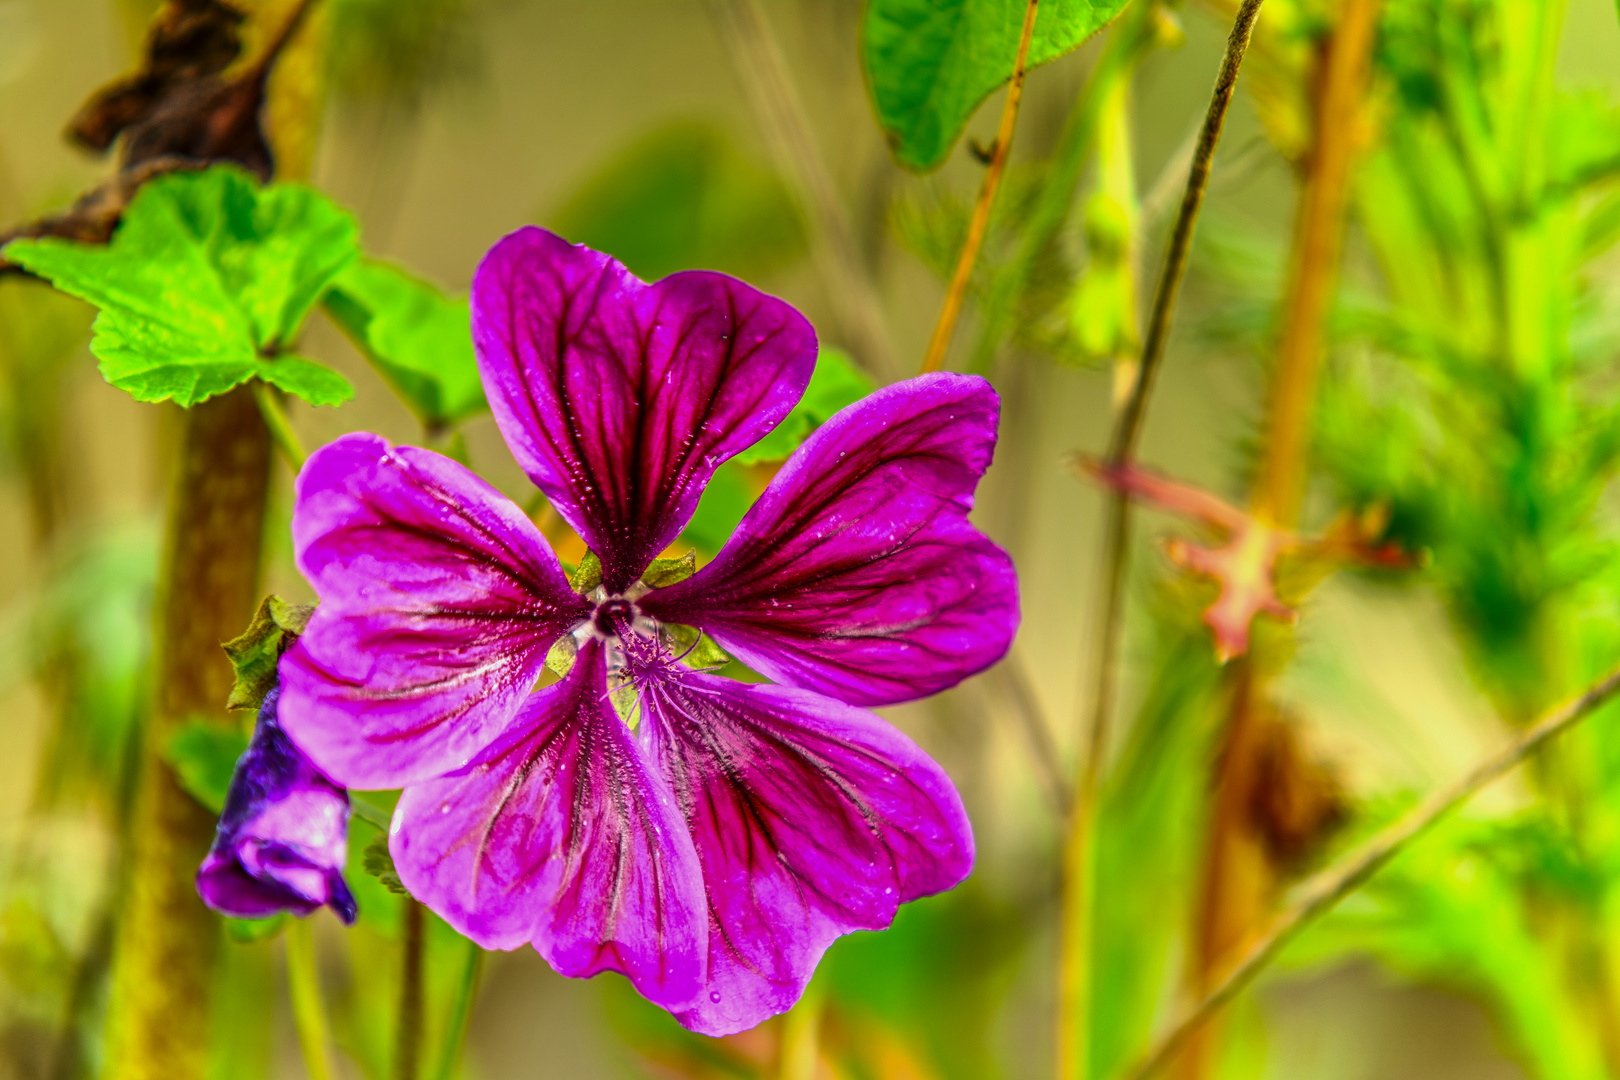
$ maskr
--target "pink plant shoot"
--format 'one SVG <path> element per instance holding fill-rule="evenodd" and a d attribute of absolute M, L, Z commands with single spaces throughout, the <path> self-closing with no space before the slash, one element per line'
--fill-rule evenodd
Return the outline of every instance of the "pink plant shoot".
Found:
<path fill-rule="evenodd" d="M 293 527 L 298 562 L 322 600 L 305 633 L 281 661 L 283 723 L 320 770 L 351 789 L 403 788 L 389 837 L 402 884 L 458 930 L 488 949 L 531 944 L 563 975 L 616 971 L 691 1029 L 716 1036 L 745 1029 L 793 1005 L 830 942 L 851 930 L 887 927 L 900 903 L 954 887 L 970 872 L 975 847 L 961 800 L 940 766 L 867 708 L 930 696 L 995 663 L 1007 650 L 1020 616 L 1011 560 L 968 522 L 975 487 L 994 453 L 999 400 L 982 378 L 934 374 L 885 388 L 834 416 L 792 455 L 714 560 L 686 579 L 652 588 L 642 575 L 683 530 L 716 467 L 772 430 L 802 396 L 818 354 L 814 330 L 794 308 L 721 273 L 683 272 L 648 286 L 610 258 L 531 227 L 502 239 L 478 267 L 471 304 L 479 367 L 498 426 L 520 465 L 600 561 L 601 577 L 576 591 L 535 525 L 512 503 L 452 459 L 364 434 L 347 435 L 312 455 L 299 477 Z M 696 628 L 775 684 L 740 683 L 688 665 L 676 629 Z M 562 680 L 538 688 L 548 655 L 573 657 Z"/>

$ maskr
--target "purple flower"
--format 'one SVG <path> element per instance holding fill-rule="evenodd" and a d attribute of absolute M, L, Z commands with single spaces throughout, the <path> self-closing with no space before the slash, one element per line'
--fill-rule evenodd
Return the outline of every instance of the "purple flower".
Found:
<path fill-rule="evenodd" d="M 902 734 L 862 707 L 931 695 L 990 665 L 1004 654 L 1019 620 L 1010 559 L 967 522 L 974 488 L 992 456 L 999 402 L 982 378 L 933 374 L 881 390 L 829 420 L 791 457 L 714 562 L 680 583 L 649 589 L 641 575 L 684 528 L 716 466 L 771 431 L 804 392 L 818 351 L 812 327 L 792 307 L 721 274 L 687 271 L 646 286 L 609 257 L 528 228 L 501 240 L 480 265 L 473 288 L 474 338 L 494 416 L 519 463 L 601 560 L 602 580 L 586 597 L 575 593 L 539 531 L 515 505 L 449 458 L 363 434 L 345 436 L 314 454 L 299 477 L 293 531 L 300 565 L 323 602 L 281 666 L 290 734 L 327 774 L 354 788 L 403 787 L 389 843 L 402 883 L 452 925 L 487 948 L 532 944 L 564 975 L 622 971 L 642 994 L 700 1033 L 735 1033 L 791 1006 L 837 935 L 888 926 L 899 903 L 954 887 L 971 869 L 974 842 L 962 804 L 945 773 Z M 742 684 L 679 663 L 672 625 L 697 627 L 778 685 Z M 578 649 L 566 678 L 536 690 L 548 653 L 559 640 Z M 622 717 L 614 702 L 631 688 L 637 704 Z"/>
<path fill-rule="evenodd" d="M 355 922 L 357 905 L 341 873 L 346 859 L 346 835 L 350 806 L 347 794 L 316 771 L 287 737 L 276 717 L 280 690 L 272 687 L 261 706 L 252 740 L 236 767 L 213 844 L 195 879 L 198 892 L 209 907 L 232 917 L 259 918 L 287 910 L 302 917 L 327 904 L 348 924 Z"/>

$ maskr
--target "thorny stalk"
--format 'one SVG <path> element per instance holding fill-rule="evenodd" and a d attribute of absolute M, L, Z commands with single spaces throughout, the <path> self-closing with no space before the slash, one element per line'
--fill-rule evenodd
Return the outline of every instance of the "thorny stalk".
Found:
<path fill-rule="evenodd" d="M 1075 797 L 1063 854 L 1063 894 L 1061 907 L 1056 1070 L 1057 1080 L 1080 1080 L 1088 1071 L 1089 1047 L 1092 832 L 1098 799 L 1097 789 L 1113 703 L 1131 519 L 1129 499 L 1122 490 L 1110 494 L 1103 556 L 1102 606 L 1098 623 L 1094 697 L 1076 768 Z M 1229 36 L 1155 294 L 1143 354 L 1129 394 L 1119 412 L 1108 448 L 1106 464 L 1118 468 L 1130 460 L 1139 437 L 1149 395 L 1164 354 L 1175 304 L 1187 266 L 1194 231 L 1238 75 L 1263 0 L 1243 0 Z"/>
<path fill-rule="evenodd" d="M 1028 0 L 1018 48 L 999 124 L 996 140 L 971 217 L 966 238 L 921 367 L 923 373 L 941 370 L 989 222 L 990 214 L 1010 152 L 1026 71 L 1026 64 L 1037 12 L 1038 0 Z"/>
<path fill-rule="evenodd" d="M 1283 325 L 1273 370 L 1260 475 L 1251 499 L 1251 512 L 1263 525 L 1294 529 L 1306 486 L 1310 430 L 1328 315 L 1336 289 L 1353 166 L 1361 141 L 1367 80 L 1381 0 L 1347 0 L 1324 46 L 1314 94 L 1312 140 L 1306 159 L 1283 311 Z M 1191 976 L 1193 992 L 1203 993 L 1260 925 L 1275 901 L 1283 870 L 1255 826 L 1251 808 L 1262 780 L 1258 759 L 1265 751 L 1267 725 L 1287 722 L 1269 712 L 1271 682 L 1287 652 L 1286 639 L 1260 637 L 1252 652 L 1226 669 L 1229 705 L 1214 787 L 1214 803 L 1204 855 L 1205 867 L 1195 914 L 1195 945 Z M 1179 1065 L 1184 1080 L 1210 1075 L 1219 1035 L 1212 1023 L 1192 1037 Z"/>
<path fill-rule="evenodd" d="M 1303 930 L 1324 915 L 1479 790 L 1525 760 L 1545 744 L 1579 724 L 1620 692 L 1620 670 L 1618 666 L 1573 700 L 1551 712 L 1529 729 L 1449 784 L 1434 791 L 1406 815 L 1333 865 L 1316 874 L 1297 889 L 1293 900 L 1213 989 L 1198 1000 L 1127 1074 L 1127 1080 L 1146 1080 L 1171 1059 L 1196 1029 L 1246 987 Z"/>

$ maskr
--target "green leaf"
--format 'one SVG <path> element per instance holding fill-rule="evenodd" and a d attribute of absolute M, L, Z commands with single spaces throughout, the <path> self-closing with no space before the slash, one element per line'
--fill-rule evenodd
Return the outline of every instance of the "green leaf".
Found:
<path fill-rule="evenodd" d="M 282 654 L 303 631 L 314 610 L 314 605 L 293 605 L 272 594 L 264 598 L 249 628 L 242 634 L 222 645 L 235 670 L 236 680 L 227 703 L 227 708 L 257 710 L 268 692 L 277 682 L 277 664 Z"/>
<path fill-rule="evenodd" d="M 487 408 L 471 337 L 469 300 L 451 297 L 434 286 L 386 263 L 360 258 L 341 273 L 323 299 L 323 307 L 367 359 L 382 373 L 426 426 L 448 427 Z"/>
<path fill-rule="evenodd" d="M 812 377 L 800 402 L 781 423 L 756 444 L 740 453 L 733 459 L 737 465 L 751 465 L 761 462 L 783 460 L 805 440 L 813 430 L 840 410 L 870 394 L 875 388 L 867 376 L 857 369 L 848 354 L 838 348 L 824 345 L 820 350 Z"/>
<path fill-rule="evenodd" d="M 147 184 L 133 200 L 109 245 L 86 245 L 52 238 L 16 241 L 4 248 L 5 256 L 100 309 L 91 346 L 106 380 L 142 401 L 170 401 L 190 406 L 258 377 L 316 404 L 335 404 L 353 395 L 343 376 L 282 351 L 294 341 L 310 309 L 332 280 L 356 255 L 356 225 L 350 216 L 312 189 L 295 183 L 260 187 L 241 169 L 217 166 L 201 172 L 173 174 Z"/>
<path fill-rule="evenodd" d="M 389 892 L 403 896 L 410 895 L 399 879 L 395 865 L 388 847 L 388 839 L 386 834 L 380 834 L 371 841 L 364 850 L 363 865 L 367 873 L 378 879 Z"/>
<path fill-rule="evenodd" d="M 719 552 L 753 502 L 747 481 L 741 469 L 728 462 L 717 470 L 704 490 L 694 514 L 682 534 L 686 541 L 711 554 Z"/>
<path fill-rule="evenodd" d="M 1025 0 L 869 0 L 863 21 L 862 60 L 878 119 L 898 163 L 909 169 L 923 173 L 940 167 L 977 107 L 1012 75 L 1026 8 Z M 1039 6 L 1027 61 L 1030 69 L 1069 53 L 1122 11 L 1127 0 L 1045 0 Z"/>
<path fill-rule="evenodd" d="M 218 722 L 195 719 L 186 723 L 172 734 L 163 748 L 163 756 L 174 770 L 180 786 L 213 814 L 222 813 L 237 761 L 248 748 L 249 738 L 243 731 L 221 726 Z"/>
<path fill-rule="evenodd" d="M 632 143 L 588 177 L 547 220 L 554 230 L 572 240 L 611 254 L 640 277 L 652 280 L 686 268 L 716 269 L 751 278 L 782 268 L 800 258 L 806 250 L 805 229 L 795 204 L 779 177 L 741 153 L 723 131 L 703 123 L 680 121 L 655 129 Z"/>

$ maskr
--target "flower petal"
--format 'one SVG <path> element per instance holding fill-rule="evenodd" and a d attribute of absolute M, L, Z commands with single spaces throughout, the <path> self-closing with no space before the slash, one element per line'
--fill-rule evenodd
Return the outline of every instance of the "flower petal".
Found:
<path fill-rule="evenodd" d="M 845 932 L 889 926 L 899 903 L 952 888 L 971 872 L 974 849 L 970 823 L 949 777 L 909 739 L 871 713 L 805 690 L 746 683 L 670 668 L 642 685 L 642 701 L 658 747 L 660 761 L 696 843 L 710 910 L 708 982 L 693 1007 L 675 1013 L 688 1028 L 714 1036 L 740 1031 L 790 1007 L 798 999 L 827 946 Z"/>
<path fill-rule="evenodd" d="M 322 771 L 349 788 L 395 788 L 460 768 L 497 736 L 528 695 L 555 640 L 590 612 L 590 604 L 572 592 L 544 537 L 517 507 L 462 466 L 431 451 L 391 446 L 377 435 L 347 434 L 313 454 L 299 475 L 292 529 L 299 566 L 322 600 L 304 633 L 281 660 L 282 724 Z"/>
<path fill-rule="evenodd" d="M 690 579 L 645 595 L 640 607 L 657 619 L 701 627 L 752 668 L 781 683 L 820 691 L 849 703 L 872 705 L 915 699 L 944 689 L 999 660 L 1009 646 L 1019 621 L 1016 574 L 1008 556 L 967 521 L 975 486 L 992 459 L 999 403 L 988 383 L 977 377 L 935 373 L 890 386 L 843 410 L 815 432 L 786 463 L 715 560 Z"/>
<path fill-rule="evenodd" d="M 498 427 L 524 470 L 601 559 L 608 592 L 622 592 L 685 526 L 716 466 L 761 438 L 789 413 L 808 383 L 817 354 L 814 330 L 793 307 L 723 274 L 703 271 L 680 272 L 648 286 L 608 257 L 531 226 L 497 243 L 478 268 L 472 291 L 473 331 L 482 375 Z"/>
<path fill-rule="evenodd" d="M 644 997 L 669 1009 L 687 1005 L 703 985 L 706 935 L 701 877 L 692 841 L 646 752 L 608 704 L 602 646 L 588 640 L 566 680 L 537 692 L 503 737 L 466 770 L 405 789 L 394 818 L 390 846 L 403 885 L 459 931 L 487 948 L 514 948 L 528 940 L 563 975 L 585 977 L 608 969 L 624 973 Z"/>
<path fill-rule="evenodd" d="M 347 853 L 347 826 L 350 810 L 348 794 L 321 775 L 292 743 L 277 722 L 280 689 L 272 687 L 262 703 L 251 742 L 235 767 L 214 841 L 195 878 L 198 893 L 209 907 L 229 916 L 251 918 L 289 911 L 302 917 L 329 903 L 347 924 L 355 922 L 356 903 L 342 875 Z"/>

